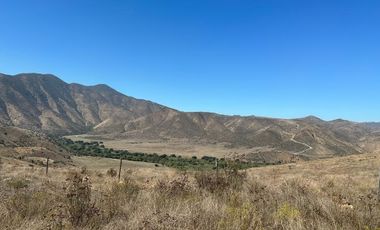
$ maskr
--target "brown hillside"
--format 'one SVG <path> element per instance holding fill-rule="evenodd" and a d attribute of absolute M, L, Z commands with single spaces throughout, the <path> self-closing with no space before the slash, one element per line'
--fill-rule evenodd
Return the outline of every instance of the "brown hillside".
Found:
<path fill-rule="evenodd" d="M 76 84 L 68 84 L 53 75 L 29 74 L 20 74 L 15 76 L 0 75 L 0 121 L 4 124 L 11 125 L 27 129 L 40 130 L 52 134 L 78 134 L 82 133 L 99 134 L 115 138 L 143 139 L 160 140 L 183 139 L 191 143 L 225 143 L 226 147 L 231 148 L 242 147 L 255 149 L 249 155 L 254 158 L 258 154 L 282 154 L 299 155 L 311 157 L 322 157 L 334 155 L 346 155 L 366 152 L 371 142 L 379 140 L 374 137 L 378 126 L 374 124 L 363 124 L 340 120 L 327 122 L 315 117 L 292 120 L 255 117 L 227 116 L 210 113 L 184 113 L 155 103 L 126 96 L 105 85 L 87 86 Z"/>

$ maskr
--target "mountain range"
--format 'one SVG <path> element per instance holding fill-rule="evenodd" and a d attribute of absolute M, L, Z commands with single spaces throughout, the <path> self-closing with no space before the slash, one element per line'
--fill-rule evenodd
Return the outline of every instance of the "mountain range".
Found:
<path fill-rule="evenodd" d="M 182 112 L 150 101 L 137 99 L 120 93 L 106 85 L 85 86 L 74 83 L 70 84 L 66 83 L 53 74 L 20 74 L 13 76 L 0 74 L 0 122 L 4 125 L 56 135 L 85 134 L 103 135 L 112 138 L 151 140 L 164 140 L 179 139 L 194 143 L 223 143 L 228 148 L 242 147 L 253 149 L 260 149 L 253 157 L 257 157 L 257 153 L 264 154 L 284 153 L 315 158 L 329 156 L 355 154 L 373 151 L 379 140 L 380 123 L 360 123 L 341 120 L 325 121 L 313 116 L 297 119 L 279 119 L 251 116 L 231 116 L 202 112 Z"/>

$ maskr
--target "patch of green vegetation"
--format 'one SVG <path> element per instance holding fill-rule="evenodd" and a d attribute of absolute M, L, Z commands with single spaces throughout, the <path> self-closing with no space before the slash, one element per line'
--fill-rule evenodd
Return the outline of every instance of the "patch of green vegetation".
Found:
<path fill-rule="evenodd" d="M 277 215 L 276 215 L 279 219 L 284 220 L 293 220 L 299 217 L 300 217 L 300 211 L 295 207 L 294 207 L 287 203 L 284 203 L 277 211 Z"/>
<path fill-rule="evenodd" d="M 195 157 L 188 158 L 173 154 L 169 155 L 165 154 L 160 155 L 155 153 L 151 154 L 138 152 L 132 153 L 126 150 L 115 150 L 111 148 L 107 148 L 101 143 L 93 141 L 94 142 L 75 141 L 65 138 L 58 138 L 56 141 L 61 147 L 78 156 L 88 156 L 108 158 L 119 159 L 121 158 L 126 160 L 153 163 L 184 170 L 191 169 L 199 170 L 208 169 L 214 169 L 216 160 L 218 160 L 218 167 L 221 169 L 232 166 L 237 169 L 244 169 L 268 165 L 265 163 L 245 162 L 237 160 L 232 162 L 223 158 L 219 159 L 211 156 L 205 156 L 199 159 Z"/>

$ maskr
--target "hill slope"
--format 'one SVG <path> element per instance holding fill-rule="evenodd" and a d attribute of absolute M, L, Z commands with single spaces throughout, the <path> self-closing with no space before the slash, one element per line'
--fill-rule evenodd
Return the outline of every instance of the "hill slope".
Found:
<path fill-rule="evenodd" d="M 99 85 L 87 87 L 77 84 L 68 84 L 53 75 L 27 74 L 21 74 L 14 76 L 0 75 L 0 118 L 3 123 L 11 124 L 20 127 L 30 129 L 39 129 L 49 133 L 79 133 L 91 130 L 93 126 L 98 125 L 103 122 L 109 124 L 106 126 L 114 131 L 121 131 L 119 123 L 119 118 L 128 119 L 134 119 L 147 114 L 167 109 L 162 106 L 142 100 L 137 100 L 131 97 L 127 97 L 104 85 Z"/>
<path fill-rule="evenodd" d="M 10 157 L 28 161 L 37 160 L 41 162 L 48 157 L 56 163 L 65 164 L 71 162 L 70 155 L 67 151 L 58 146 L 54 141 L 50 140 L 45 134 L 23 129 L 17 127 L 0 125 L 0 157 Z"/>
<path fill-rule="evenodd" d="M 314 117 L 292 120 L 255 117 L 227 116 L 209 113 L 184 113 L 155 103 L 126 96 L 105 85 L 87 86 L 76 84 L 68 84 L 53 75 L 29 74 L 21 74 L 14 76 L 0 74 L 0 121 L 5 124 L 33 130 L 37 129 L 52 134 L 70 134 L 89 133 L 107 135 L 113 138 L 158 139 L 168 140 L 181 138 L 191 142 L 225 143 L 227 147 L 232 148 L 242 146 L 254 149 L 248 158 L 260 158 L 260 154 L 280 154 L 305 155 L 311 157 L 321 157 L 333 155 L 345 155 L 365 152 L 367 145 L 362 143 L 374 136 L 373 126 L 341 120 L 327 122 Z"/>

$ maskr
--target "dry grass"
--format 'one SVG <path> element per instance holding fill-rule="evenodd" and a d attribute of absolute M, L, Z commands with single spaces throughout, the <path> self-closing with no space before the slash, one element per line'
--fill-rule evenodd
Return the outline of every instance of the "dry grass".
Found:
<path fill-rule="evenodd" d="M 230 171 L 226 172 L 220 171 L 217 178 L 214 173 L 184 173 L 165 168 L 146 167 L 142 168 L 131 168 L 123 173 L 124 177 L 122 181 L 106 176 L 109 164 L 95 169 L 88 168 L 84 171 L 81 167 L 63 168 L 51 168 L 49 176 L 45 176 L 43 169 L 37 166 L 32 167 L 21 161 L 10 159 L 2 159 L 0 190 L 0 225 L 4 229 L 380 229 L 380 205 L 377 199 L 378 171 L 380 167 L 380 157 L 369 154 L 364 155 L 316 161 L 297 164 L 252 169 L 245 172 Z"/>
<path fill-rule="evenodd" d="M 66 137 L 75 141 L 79 141 L 79 140 L 88 142 L 91 141 L 100 141 L 104 143 L 105 147 L 110 148 L 122 150 L 127 150 L 133 152 L 153 153 L 164 154 L 178 154 L 189 157 L 195 156 L 199 157 L 206 156 L 210 156 L 222 158 L 225 157 L 231 157 L 237 155 L 246 155 L 254 152 L 252 148 L 238 147 L 233 148 L 227 147 L 225 143 L 214 143 L 216 144 L 197 142 L 186 139 L 172 139 L 164 141 L 162 140 L 141 140 L 119 139 L 107 139 L 100 136 L 82 135 L 75 135 L 71 136 Z M 257 148 L 256 152 L 261 150 L 264 148 Z"/>

